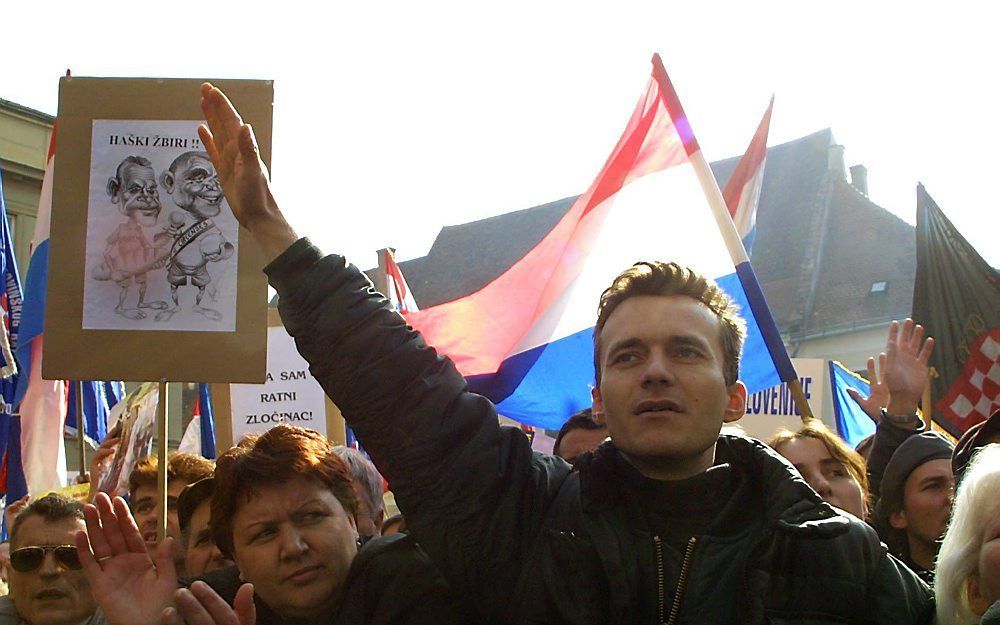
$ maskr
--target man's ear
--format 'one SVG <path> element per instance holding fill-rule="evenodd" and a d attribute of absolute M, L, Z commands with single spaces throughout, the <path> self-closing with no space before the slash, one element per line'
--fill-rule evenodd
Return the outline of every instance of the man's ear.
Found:
<path fill-rule="evenodd" d="M 164 187 L 168 194 L 172 194 L 174 187 L 175 180 L 173 172 L 168 169 L 162 172 L 160 176 L 160 184 Z"/>
<path fill-rule="evenodd" d="M 111 199 L 112 203 L 119 203 L 119 197 L 120 185 L 118 179 L 115 177 L 110 177 L 108 181 L 106 188 L 107 194 Z"/>
<path fill-rule="evenodd" d="M 905 512 L 901 510 L 890 514 L 889 520 L 890 524 L 894 529 L 900 530 L 904 530 L 908 528 L 908 523 Z"/>
<path fill-rule="evenodd" d="M 743 417 L 746 413 L 747 395 L 747 388 L 742 382 L 738 381 L 727 388 L 728 400 L 724 414 L 724 423 L 731 423 L 736 421 Z"/>
<path fill-rule="evenodd" d="M 603 404 L 598 387 L 594 387 L 591 392 L 592 398 L 592 417 L 598 424 L 606 425 L 605 412 L 604 414 Z"/>

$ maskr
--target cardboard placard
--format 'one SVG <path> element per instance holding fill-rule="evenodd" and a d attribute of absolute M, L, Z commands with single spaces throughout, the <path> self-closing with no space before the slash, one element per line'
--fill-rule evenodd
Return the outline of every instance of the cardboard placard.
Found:
<path fill-rule="evenodd" d="M 61 78 L 50 240 L 43 376 L 48 379 L 159 380 L 194 382 L 261 382 L 265 374 L 267 286 L 262 256 L 248 231 L 239 227 L 222 194 L 215 171 L 198 137 L 197 126 L 204 120 L 199 105 L 201 79 L 135 79 L 67 77 Z M 255 130 L 264 164 L 270 164 L 273 85 L 270 81 L 211 80 L 223 89 Z"/>
<path fill-rule="evenodd" d="M 248 433 L 261 433 L 281 422 L 318 431 L 326 436 L 332 444 L 345 445 L 345 427 L 342 415 L 309 372 L 307 363 L 297 352 L 293 340 L 285 330 L 277 310 L 272 308 L 268 312 L 268 333 L 267 378 L 264 384 L 213 384 L 211 388 L 215 420 L 217 448 L 220 454 Z"/>

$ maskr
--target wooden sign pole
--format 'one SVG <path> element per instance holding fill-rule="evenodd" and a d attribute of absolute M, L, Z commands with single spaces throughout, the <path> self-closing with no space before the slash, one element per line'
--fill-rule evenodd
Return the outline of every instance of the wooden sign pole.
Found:
<path fill-rule="evenodd" d="M 76 381 L 76 415 L 77 413 L 76 422 L 78 433 L 77 437 L 79 456 L 79 476 L 78 483 L 84 483 L 83 479 L 86 474 L 87 468 L 85 438 L 85 420 L 84 416 L 83 381 Z M 96 479 L 96 476 L 90 476 L 90 479 Z"/>
<path fill-rule="evenodd" d="M 161 542 L 166 538 L 167 522 L 167 468 L 168 460 L 167 395 L 167 379 L 161 378 L 159 382 L 156 422 L 158 441 L 158 498 L 159 504 L 157 520 L 157 541 Z"/>

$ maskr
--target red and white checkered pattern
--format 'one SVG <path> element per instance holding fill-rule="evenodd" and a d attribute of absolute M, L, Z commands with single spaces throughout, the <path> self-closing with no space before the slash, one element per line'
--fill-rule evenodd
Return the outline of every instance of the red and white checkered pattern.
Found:
<path fill-rule="evenodd" d="M 962 373 L 953 383 L 945 396 L 935 404 L 935 408 L 965 430 L 969 427 L 987 419 L 995 410 L 1000 409 L 1000 328 L 994 328 L 980 335 L 970 348 L 970 352 Z"/>

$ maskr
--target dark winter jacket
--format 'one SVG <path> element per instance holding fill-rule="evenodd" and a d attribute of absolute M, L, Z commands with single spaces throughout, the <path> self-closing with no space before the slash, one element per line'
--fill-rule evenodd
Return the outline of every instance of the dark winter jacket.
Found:
<path fill-rule="evenodd" d="M 370 540 L 361 549 L 353 561 L 336 610 L 327 621 L 330 625 L 454 625 L 467 621 L 460 614 L 457 602 L 449 587 L 429 559 L 410 537 L 402 534 Z M 242 582 L 235 565 L 206 573 L 201 579 L 208 584 L 231 605 Z M 256 625 L 285 625 L 291 622 L 283 618 L 255 595 Z"/>
<path fill-rule="evenodd" d="M 559 458 L 533 453 L 525 435 L 516 429 L 499 427 L 494 405 L 469 391 L 453 364 L 425 344 L 359 271 L 337 256 L 324 256 L 306 240 L 299 240 L 264 270 L 279 294 L 282 320 L 316 376 L 392 486 L 411 532 L 460 595 L 470 600 L 485 622 L 496 623 L 884 623 L 903 624 L 928 622 L 933 609 L 928 588 L 887 553 L 871 529 L 859 520 L 839 514 L 820 500 L 783 460 L 760 443 L 739 437 L 720 438 L 718 459 L 731 464 L 739 480 L 732 503 L 723 514 L 752 513 L 743 527 L 697 538 L 683 553 L 673 553 L 647 529 L 640 505 L 621 486 L 613 445 L 605 445 L 577 471 Z"/>

